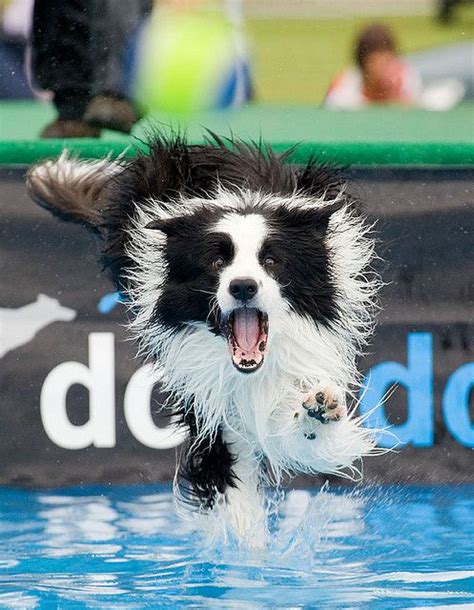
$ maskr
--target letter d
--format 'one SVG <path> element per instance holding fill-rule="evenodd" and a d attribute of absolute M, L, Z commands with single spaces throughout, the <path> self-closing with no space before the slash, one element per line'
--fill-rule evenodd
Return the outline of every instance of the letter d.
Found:
<path fill-rule="evenodd" d="M 68 449 L 81 449 L 93 445 L 97 447 L 115 447 L 115 398 L 114 375 L 114 335 L 110 333 L 90 333 L 89 338 L 89 366 L 73 361 L 63 363 L 55 367 L 46 378 L 41 391 L 40 408 L 44 429 L 51 440 L 59 446 Z M 68 391 L 74 384 L 81 384 L 89 390 L 89 420 L 83 425 L 75 425 L 69 420 L 66 409 L 66 399 Z"/>
<path fill-rule="evenodd" d="M 445 422 L 448 429 L 454 438 L 460 443 L 468 447 L 474 447 L 474 424 L 471 422 L 469 412 L 469 400 L 474 384 L 474 363 L 466 363 L 454 372 L 449 379 L 444 390 L 443 401 L 443 410 Z"/>
<path fill-rule="evenodd" d="M 410 443 L 415 446 L 422 447 L 432 446 L 434 440 L 433 375 L 433 342 L 431 333 L 409 333 L 407 339 L 407 366 L 394 362 L 384 362 L 373 367 L 366 376 L 363 386 L 366 387 L 359 405 L 361 413 L 367 413 L 372 411 L 367 421 L 367 426 L 380 429 L 391 426 L 384 413 L 383 401 L 385 394 L 393 385 L 400 384 L 406 388 L 408 403 L 408 412 L 406 421 L 401 424 L 392 426 L 390 430 L 402 445 Z M 379 438 L 378 444 L 383 447 L 393 447 L 397 442 L 391 435 L 381 432 Z"/>

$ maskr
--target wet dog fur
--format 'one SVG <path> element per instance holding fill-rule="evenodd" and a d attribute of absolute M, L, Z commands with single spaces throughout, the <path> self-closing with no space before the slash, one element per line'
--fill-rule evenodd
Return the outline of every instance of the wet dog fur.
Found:
<path fill-rule="evenodd" d="M 346 403 L 358 382 L 356 359 L 372 330 L 378 279 L 371 266 L 375 250 L 371 230 L 357 200 L 350 196 L 339 173 L 313 161 L 301 168 L 290 164 L 286 155 L 278 156 L 266 145 L 227 141 L 212 135 L 206 145 L 189 145 L 180 137 L 152 137 L 148 151 L 130 160 L 78 160 L 64 153 L 56 160 L 39 163 L 29 171 L 27 181 L 32 198 L 64 220 L 78 222 L 99 236 L 102 252 L 101 259 L 118 288 L 128 298 L 131 332 L 137 341 L 139 352 L 155 366 L 181 424 L 189 431 L 177 471 L 175 491 L 179 504 L 202 514 L 216 514 L 240 540 L 255 547 L 264 544 L 266 532 L 264 502 L 260 487 L 266 482 L 278 483 L 284 473 L 352 473 L 355 461 L 373 450 L 372 436 L 347 409 Z"/>

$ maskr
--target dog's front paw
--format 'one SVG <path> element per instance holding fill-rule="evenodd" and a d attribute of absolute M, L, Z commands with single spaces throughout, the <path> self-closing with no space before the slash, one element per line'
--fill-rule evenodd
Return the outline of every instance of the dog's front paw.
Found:
<path fill-rule="evenodd" d="M 321 383 L 305 395 L 303 401 L 302 405 L 306 412 L 307 417 L 325 424 L 339 421 L 347 416 L 347 409 L 344 391 L 339 387 L 331 383 Z"/>

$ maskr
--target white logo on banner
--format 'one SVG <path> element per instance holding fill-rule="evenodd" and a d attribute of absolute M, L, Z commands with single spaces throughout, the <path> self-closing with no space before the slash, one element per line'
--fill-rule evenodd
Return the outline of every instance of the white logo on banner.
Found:
<path fill-rule="evenodd" d="M 47 326 L 57 321 L 72 321 L 76 316 L 76 311 L 72 309 L 62 306 L 57 299 L 51 298 L 43 294 L 39 294 L 36 301 L 19 308 L 0 308 L 0 359 L 10 351 L 22 346 L 32 341 L 38 332 Z"/>
<path fill-rule="evenodd" d="M 57 445 L 66 449 L 81 449 L 91 446 L 106 448 L 114 447 L 116 442 L 115 423 L 115 368 L 114 337 L 113 333 L 90 333 L 89 338 L 89 365 L 71 361 L 59 364 L 46 377 L 41 391 L 40 408 L 44 429 L 51 440 Z M 157 380 L 151 376 L 151 365 L 145 365 L 136 371 L 129 380 L 124 397 L 124 413 L 127 424 L 132 434 L 145 446 L 156 449 L 168 449 L 178 445 L 185 439 L 185 432 L 176 430 L 172 424 L 164 428 L 156 426 L 151 415 L 150 402 L 153 387 Z M 81 425 L 76 425 L 71 422 L 67 413 L 66 400 L 69 389 L 76 384 L 80 384 L 89 390 L 89 420 Z"/>

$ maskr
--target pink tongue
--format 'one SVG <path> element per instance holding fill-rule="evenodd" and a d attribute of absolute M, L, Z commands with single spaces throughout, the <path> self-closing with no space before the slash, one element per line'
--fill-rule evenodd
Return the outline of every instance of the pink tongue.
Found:
<path fill-rule="evenodd" d="M 239 347 L 245 352 L 253 351 L 257 344 L 260 334 L 260 328 L 259 319 L 257 311 L 253 309 L 242 308 L 235 311 L 234 316 L 234 322 L 233 329 L 234 337 Z"/>

